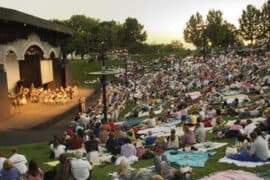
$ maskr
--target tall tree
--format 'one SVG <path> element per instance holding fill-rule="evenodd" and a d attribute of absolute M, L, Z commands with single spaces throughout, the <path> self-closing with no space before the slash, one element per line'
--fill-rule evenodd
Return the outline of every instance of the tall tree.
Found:
<path fill-rule="evenodd" d="M 236 42 L 236 44 L 240 44 L 242 43 L 240 39 L 238 37 L 238 31 L 236 27 L 232 24 L 226 21 L 224 21 L 224 24 L 222 26 L 224 30 L 224 38 L 221 42 L 221 45 L 224 47 L 228 47 L 230 44 L 231 46 L 234 45 Z"/>
<path fill-rule="evenodd" d="M 103 40 L 101 41 L 106 41 L 105 46 L 106 44 L 106 49 L 112 49 L 118 47 L 120 43 L 119 40 L 119 32 L 122 26 L 114 21 L 103 21 L 105 22 L 101 22 L 98 26 L 98 39 Z"/>
<path fill-rule="evenodd" d="M 243 38 L 244 39 L 250 41 L 252 45 L 256 39 L 260 36 L 260 14 L 261 14 L 259 9 L 252 5 L 248 5 L 246 8 L 246 10 L 243 10 L 242 13 L 240 20 L 239 18 L 240 27 L 240 31 Z"/>
<path fill-rule="evenodd" d="M 270 0 L 266 1 L 262 7 L 261 18 L 260 26 L 261 34 L 260 38 L 263 39 L 265 39 L 269 41 L 270 37 Z"/>
<path fill-rule="evenodd" d="M 221 11 L 219 10 L 211 10 L 208 12 L 207 19 L 208 23 L 207 30 L 207 36 L 210 41 L 211 42 L 213 47 L 218 47 L 216 46 L 222 45 L 223 40 L 224 41 L 226 33 L 226 28 L 225 30 L 223 15 Z"/>
<path fill-rule="evenodd" d="M 97 35 L 98 31 L 99 20 L 81 15 L 74 15 L 67 21 L 67 25 L 68 25 L 75 31 L 74 36 L 71 43 L 74 48 L 75 53 L 81 55 L 82 58 L 84 55 L 97 50 L 98 39 L 96 33 Z"/>
<path fill-rule="evenodd" d="M 192 15 L 189 20 L 186 24 L 186 26 L 184 30 L 184 38 L 186 42 L 194 44 L 197 47 L 201 47 L 203 39 L 202 40 L 202 35 L 201 31 L 197 28 L 198 25 L 203 23 L 203 19 L 202 15 L 198 12 L 195 13 L 197 14 Z"/>
<path fill-rule="evenodd" d="M 132 47 L 136 47 L 138 43 L 140 44 L 146 40 L 147 38 L 147 34 L 145 30 L 144 31 L 144 26 L 138 22 L 139 21 L 135 18 L 130 18 L 130 17 L 126 19 L 123 25 L 119 35 L 120 35 L 119 38 L 121 38 L 121 45 L 129 48 Z"/>

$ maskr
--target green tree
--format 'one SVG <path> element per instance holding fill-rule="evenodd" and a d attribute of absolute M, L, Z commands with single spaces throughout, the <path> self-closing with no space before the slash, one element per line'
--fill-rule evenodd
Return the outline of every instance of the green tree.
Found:
<path fill-rule="evenodd" d="M 114 21 L 103 21 L 105 22 L 101 22 L 98 26 L 98 39 L 102 40 L 100 41 L 105 41 L 106 49 L 112 49 L 120 46 L 119 37 L 119 32 L 121 29 L 121 24 L 119 24 Z"/>
<path fill-rule="evenodd" d="M 266 1 L 262 7 L 261 17 L 260 28 L 261 34 L 260 38 L 263 39 L 265 39 L 269 41 L 270 37 L 270 0 Z"/>
<path fill-rule="evenodd" d="M 224 41 L 226 34 L 226 29 L 224 25 L 224 20 L 222 16 L 222 12 L 219 10 L 211 10 L 208 12 L 207 19 L 208 23 L 207 30 L 207 37 L 210 41 L 211 42 L 213 47 L 216 47 L 222 45 L 223 40 Z"/>
<path fill-rule="evenodd" d="M 144 31 L 144 26 L 138 22 L 139 21 L 135 18 L 130 18 L 130 17 L 126 19 L 120 31 L 119 32 L 119 37 L 121 40 L 121 45 L 130 49 L 136 50 L 136 47 L 138 47 L 138 44 L 142 44 L 147 38 L 147 34 L 145 30 Z"/>
<path fill-rule="evenodd" d="M 181 41 L 176 40 L 172 40 L 170 44 L 163 45 L 163 52 L 176 53 L 183 49 L 183 43 L 179 42 Z"/>
<path fill-rule="evenodd" d="M 233 45 L 236 41 L 236 27 L 232 24 L 223 19 L 223 13 L 219 10 L 211 10 L 208 12 L 207 19 L 208 23 L 207 30 L 207 38 L 210 43 L 211 41 L 212 46 L 215 47 L 226 47 L 230 45 Z"/>
<path fill-rule="evenodd" d="M 260 10 L 256 8 L 256 7 L 252 5 L 248 5 L 246 8 L 246 10 L 243 10 L 242 13 L 240 20 L 239 18 L 241 36 L 242 36 L 244 40 L 250 41 L 251 44 L 253 44 L 255 40 L 257 40 L 260 35 Z"/>
<path fill-rule="evenodd" d="M 83 58 L 84 55 L 89 53 L 92 52 L 96 52 L 97 50 L 98 39 L 97 36 L 98 30 L 99 20 L 81 15 L 74 15 L 67 21 L 67 25 L 71 27 L 75 32 L 71 41 L 71 45 L 76 54 L 80 55 Z"/>
<path fill-rule="evenodd" d="M 203 19 L 202 15 L 198 12 L 195 13 L 197 14 L 192 15 L 189 20 L 186 24 L 186 26 L 184 30 L 184 38 L 186 42 L 194 44 L 197 47 L 201 47 L 203 39 L 202 40 L 202 35 L 201 31 L 197 28 L 198 25 L 203 23 Z"/>
<path fill-rule="evenodd" d="M 224 47 L 228 47 L 229 45 L 233 46 L 231 45 L 238 44 L 242 44 L 241 40 L 238 37 L 238 31 L 236 27 L 232 24 L 226 21 L 225 20 L 223 26 L 222 24 L 224 31 L 224 37 L 222 41 L 221 40 L 221 45 Z"/>

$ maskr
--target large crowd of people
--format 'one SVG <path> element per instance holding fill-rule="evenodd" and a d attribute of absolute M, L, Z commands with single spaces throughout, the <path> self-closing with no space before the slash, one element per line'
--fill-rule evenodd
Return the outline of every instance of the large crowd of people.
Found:
<path fill-rule="evenodd" d="M 62 180 L 72 179 L 83 180 L 90 179 L 94 166 L 106 163 L 118 165 L 118 171 L 114 175 L 121 179 L 129 180 L 136 179 L 188 179 L 191 169 L 182 168 L 178 169 L 172 167 L 165 156 L 157 157 L 156 152 L 161 153 L 167 150 L 179 149 L 197 151 L 195 144 L 204 143 L 207 139 L 207 127 L 214 135 L 213 140 L 225 138 L 235 138 L 239 145 L 237 153 L 229 154 L 228 158 L 241 161 L 262 162 L 268 161 L 270 156 L 268 145 L 268 134 L 270 130 L 270 63 L 268 55 L 259 55 L 251 54 L 243 56 L 232 50 L 224 55 L 213 55 L 205 61 L 201 58 L 189 57 L 182 59 L 177 59 L 173 62 L 161 62 L 146 66 L 135 64 L 126 87 L 124 76 L 120 77 L 120 81 L 110 82 L 107 86 L 108 114 L 108 122 L 104 121 L 102 95 L 97 102 L 88 107 L 81 108 L 79 113 L 75 115 L 68 128 L 62 137 L 53 137 L 49 144 L 51 159 L 59 159 L 59 164 L 50 171 L 44 174 L 38 167 L 35 161 L 30 161 L 27 169 L 25 157 L 14 152 L 12 156 L 6 160 L 0 155 L 0 166 L 2 178 L 8 176 L 22 176 L 27 178 L 40 177 Z M 137 169 L 132 168 L 130 164 L 141 159 L 153 159 L 154 171 L 145 168 Z M 66 94 L 70 99 L 76 91 L 71 88 L 72 93 L 68 90 L 59 89 L 55 94 Z M 135 107 L 123 117 L 128 118 L 120 122 L 120 114 L 131 104 Z M 231 124 L 226 124 L 226 117 L 233 117 L 237 120 Z M 265 117 L 260 121 L 253 122 L 251 118 Z M 30 97 L 35 100 L 34 95 L 36 91 L 31 90 Z M 144 73 L 136 74 L 139 66 Z M 75 157 L 69 157 L 66 152 L 73 153 Z M 79 103 L 85 105 L 83 100 Z M 39 97 L 37 102 L 42 102 Z M 21 165 L 17 165 L 18 160 Z"/>

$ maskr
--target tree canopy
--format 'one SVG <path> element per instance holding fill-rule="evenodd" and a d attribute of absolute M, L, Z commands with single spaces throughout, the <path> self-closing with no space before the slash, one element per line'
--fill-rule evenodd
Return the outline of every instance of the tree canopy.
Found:
<path fill-rule="evenodd" d="M 251 42 L 252 44 L 260 35 L 260 17 L 261 13 L 259 9 L 252 5 L 248 5 L 245 10 L 242 11 L 242 14 L 240 20 L 239 18 L 241 36 L 246 40 Z"/>

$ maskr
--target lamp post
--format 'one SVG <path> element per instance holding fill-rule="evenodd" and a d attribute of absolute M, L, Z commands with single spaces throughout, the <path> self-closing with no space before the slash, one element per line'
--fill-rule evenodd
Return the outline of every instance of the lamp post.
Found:
<path fill-rule="evenodd" d="M 117 74 L 117 72 L 111 71 L 106 70 L 105 64 L 104 43 L 102 40 L 101 45 L 101 53 L 100 57 L 102 61 L 102 67 L 101 71 L 96 72 L 92 72 L 88 73 L 88 75 L 95 76 L 101 76 L 101 80 L 103 92 L 103 118 L 105 124 L 107 121 L 107 98 L 106 93 L 107 95 L 106 88 L 106 76 L 111 75 Z"/>
<path fill-rule="evenodd" d="M 128 53 L 127 55 L 128 51 L 127 49 L 124 49 L 125 57 L 125 84 L 127 89 L 128 85 Z"/>
<path fill-rule="evenodd" d="M 102 76 L 102 80 L 103 96 L 103 110 L 104 118 L 104 122 L 107 122 L 107 105 L 106 90 L 106 76 L 104 73 Z M 105 72 L 105 64 L 104 49 L 104 43 L 102 40 L 101 45 L 101 52 L 102 68 L 102 72 Z"/>
<path fill-rule="evenodd" d="M 206 22 L 202 24 L 197 24 L 197 30 L 202 32 L 203 40 L 203 60 L 205 63 L 206 55 L 206 32 L 208 25 L 208 23 Z"/>

